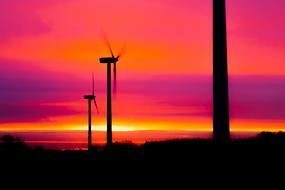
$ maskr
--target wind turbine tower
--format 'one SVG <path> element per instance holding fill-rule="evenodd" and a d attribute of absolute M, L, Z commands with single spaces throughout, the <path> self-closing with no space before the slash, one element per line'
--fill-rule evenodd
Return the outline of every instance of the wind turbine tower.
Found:
<path fill-rule="evenodd" d="M 228 77 L 227 54 L 227 41 L 226 18 L 226 4 L 225 0 L 213 0 L 213 102 L 213 138 L 218 142 L 226 142 L 230 140 L 229 112 L 229 106 L 228 83 Z"/>
<path fill-rule="evenodd" d="M 98 107 L 96 102 L 96 98 L 94 88 L 94 77 L 92 74 L 92 80 L 93 78 L 92 85 L 93 83 L 92 87 L 93 91 L 92 95 L 86 95 L 85 94 L 84 99 L 88 100 L 88 152 L 90 153 L 92 149 L 92 107 L 91 105 L 93 101 L 94 103 L 98 114 Z"/>
<path fill-rule="evenodd" d="M 112 90 L 111 79 L 112 81 L 111 72 L 111 64 L 114 64 L 113 70 L 114 78 L 114 87 L 113 92 L 116 93 L 117 73 L 116 75 L 117 69 L 117 63 L 122 54 L 124 49 L 122 49 L 118 56 L 115 57 L 110 44 L 106 36 L 104 36 L 110 52 L 111 53 L 111 57 L 103 57 L 99 59 L 99 62 L 103 64 L 107 64 L 107 144 L 108 146 L 112 145 L 112 92 L 111 94 Z"/>

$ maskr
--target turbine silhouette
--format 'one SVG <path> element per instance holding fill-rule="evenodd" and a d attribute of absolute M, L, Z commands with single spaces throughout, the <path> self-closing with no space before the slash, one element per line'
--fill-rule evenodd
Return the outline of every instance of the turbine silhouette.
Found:
<path fill-rule="evenodd" d="M 213 101 L 214 99 L 213 106 L 213 136 L 216 141 L 221 142 L 226 142 L 230 140 L 229 112 L 229 107 L 228 84 L 228 77 L 227 54 L 227 47 L 226 14 L 226 5 L 225 0 L 213 0 Z"/>
<path fill-rule="evenodd" d="M 118 61 L 122 56 L 125 52 L 125 44 L 123 47 L 118 55 L 118 56 L 115 57 L 112 49 L 111 44 L 107 37 L 105 33 L 103 33 L 104 39 L 111 55 L 113 59 L 118 60 L 114 62 L 113 63 L 113 95 L 116 96 L 117 92 L 117 63 Z"/>
<path fill-rule="evenodd" d="M 111 65 L 113 62 L 114 66 L 113 68 L 114 80 L 113 93 L 116 94 L 117 90 L 117 63 L 122 55 L 124 51 L 124 47 L 121 51 L 118 55 L 118 56 L 115 57 L 109 41 L 105 34 L 104 33 L 104 38 L 111 54 L 111 57 L 105 57 L 99 58 L 99 62 L 105 64 L 107 64 L 107 145 L 112 145 L 112 96 L 111 91 L 112 87 L 111 82 Z"/>
<path fill-rule="evenodd" d="M 97 104 L 96 99 L 94 87 L 94 76 L 92 73 L 92 95 L 86 95 L 85 94 L 84 99 L 88 100 L 88 152 L 90 153 L 92 149 L 92 110 L 91 108 L 93 107 L 91 105 L 93 100 L 95 107 L 97 111 L 97 113 L 99 113 Z"/>

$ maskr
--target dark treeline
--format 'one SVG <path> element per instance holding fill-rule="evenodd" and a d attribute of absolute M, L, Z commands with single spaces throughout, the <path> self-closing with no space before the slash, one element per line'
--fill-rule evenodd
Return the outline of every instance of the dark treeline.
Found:
<path fill-rule="evenodd" d="M 221 161 L 237 160 L 241 161 L 284 160 L 285 156 L 285 133 L 281 132 L 277 133 L 263 132 L 256 136 L 256 137 L 244 139 L 237 139 L 233 140 L 227 144 L 219 144 L 209 139 L 179 139 L 157 142 L 147 142 L 142 145 L 137 145 L 130 143 L 115 143 L 110 147 L 93 147 L 93 152 L 89 155 L 87 151 L 75 150 L 67 150 L 63 151 L 59 150 L 48 150 L 40 146 L 32 148 L 19 139 L 11 136 L 4 136 L 0 138 L 0 160 L 30 160 L 39 161 L 46 160 L 63 161 L 67 160 L 72 161 L 122 161 L 175 160 L 187 160 L 196 162 Z"/>

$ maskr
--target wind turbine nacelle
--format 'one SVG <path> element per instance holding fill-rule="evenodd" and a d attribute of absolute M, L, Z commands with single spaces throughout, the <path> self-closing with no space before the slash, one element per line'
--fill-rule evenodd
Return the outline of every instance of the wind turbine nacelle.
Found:
<path fill-rule="evenodd" d="M 85 94 L 84 99 L 91 100 L 95 99 L 96 97 L 93 95 L 86 95 Z"/>
<path fill-rule="evenodd" d="M 104 57 L 99 59 L 100 63 L 114 63 L 118 62 L 118 58 L 112 57 Z"/>

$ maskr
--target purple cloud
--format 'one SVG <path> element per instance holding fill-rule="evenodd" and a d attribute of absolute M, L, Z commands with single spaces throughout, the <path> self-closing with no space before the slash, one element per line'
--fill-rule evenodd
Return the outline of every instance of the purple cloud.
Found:
<path fill-rule="evenodd" d="M 245 76 L 241 77 L 231 77 L 230 84 L 230 91 L 231 113 L 231 117 L 235 118 L 259 120 L 285 120 L 285 88 L 284 90 L 285 82 L 285 77 L 279 76 L 274 77 L 274 76 Z"/>
<path fill-rule="evenodd" d="M 212 117 L 212 83 L 211 76 L 193 76 L 169 76 L 168 77 L 154 76 L 148 80 L 144 80 L 120 81 L 119 92 L 136 95 L 142 98 L 145 96 L 151 101 L 150 104 L 160 105 L 161 111 L 158 110 L 158 115 L 169 115 L 185 117 Z M 285 77 L 281 76 L 230 76 L 230 109 L 232 119 L 255 120 L 285 120 Z M 169 109 L 170 107 L 173 108 L 173 113 L 165 113 L 163 108 Z M 197 112 L 193 111 L 197 107 Z"/>
<path fill-rule="evenodd" d="M 30 122 L 49 121 L 49 117 L 60 116 L 75 115 L 79 113 L 78 111 L 73 110 L 70 108 L 65 106 L 45 105 L 33 103 L 24 103 L 16 102 L 18 103 L 10 102 L 5 103 L 1 102 L 0 105 L 1 109 L 0 110 L 0 123 L 11 123 L 9 122 L 17 123 L 22 122 L 20 123 Z"/>
<path fill-rule="evenodd" d="M 0 122 L 21 121 L 29 121 L 36 120 L 38 121 L 45 120 L 51 116 L 62 115 L 78 114 L 78 112 L 67 106 L 54 106 L 57 102 L 70 101 L 77 101 L 81 99 L 83 94 L 90 88 L 90 82 L 67 73 L 54 72 L 48 71 L 27 62 L 3 59 L 0 59 Z M 146 79 L 128 80 L 118 80 L 118 96 L 116 100 L 120 105 L 124 101 L 125 106 L 134 106 L 133 103 L 149 101 L 151 116 L 148 111 L 143 109 L 135 113 L 143 116 L 152 117 L 211 117 L 212 113 L 212 80 L 211 76 L 185 76 L 172 75 L 166 76 L 157 75 L 155 76 L 150 76 Z M 285 77 L 262 76 L 230 76 L 230 105 L 231 117 L 234 119 L 253 120 L 285 120 Z M 106 81 L 96 81 L 96 91 L 99 95 L 101 101 L 105 101 Z M 118 110 L 117 116 L 127 114 L 122 110 Z M 135 97 L 130 104 L 125 97 Z M 157 109 L 152 110 L 150 106 L 157 106 Z"/>
<path fill-rule="evenodd" d="M 35 64 L 22 61 L 4 59 L 0 59 L 0 87 L 1 91 L 0 98 L 0 102 L 15 101 L 27 101 L 48 102 L 67 101 L 78 100 L 84 92 L 85 94 L 87 89 L 91 88 L 89 87 L 90 81 L 86 82 L 85 80 L 72 75 L 71 74 L 46 70 L 40 67 L 35 66 Z"/>
<path fill-rule="evenodd" d="M 81 82 L 83 81 L 69 74 L 47 71 L 27 62 L 3 59 L 0 59 L 0 123 L 11 122 L 25 122 L 46 120 L 50 117 L 77 114 L 78 112 L 67 106 L 57 106 L 56 103 L 65 101 L 74 101 L 79 100 L 87 87 Z M 50 103 L 54 103 L 56 104 L 48 104 Z"/>

